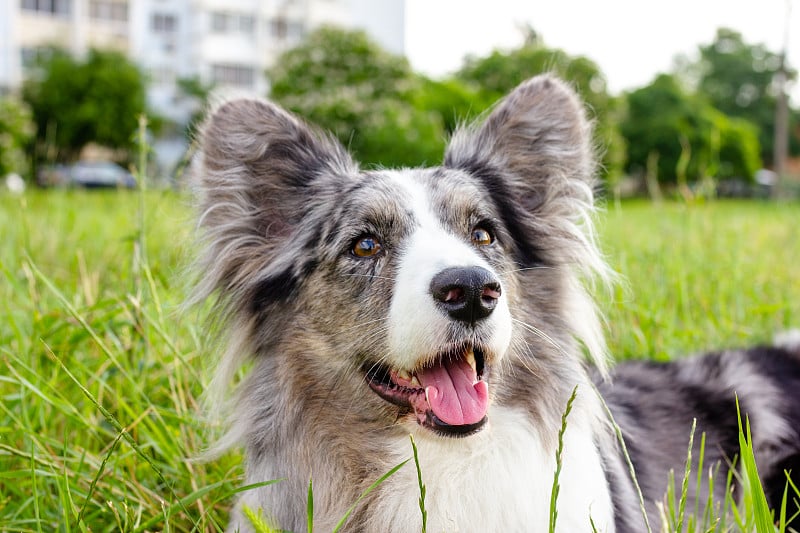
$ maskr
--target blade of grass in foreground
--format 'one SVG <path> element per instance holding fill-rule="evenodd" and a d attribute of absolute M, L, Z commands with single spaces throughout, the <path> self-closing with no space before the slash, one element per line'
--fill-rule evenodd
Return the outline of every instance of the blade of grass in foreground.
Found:
<path fill-rule="evenodd" d="M 555 533 L 557 518 L 557 501 L 560 488 L 559 479 L 563 463 L 562 455 L 563 451 L 563 439 L 567 426 L 567 418 L 571 411 L 577 395 L 578 386 L 576 384 L 567 402 L 565 411 L 562 415 L 561 426 L 558 435 L 558 445 L 556 453 L 556 466 L 551 493 L 549 519 L 549 533 Z"/>
<path fill-rule="evenodd" d="M 603 406 L 609 421 L 611 423 L 618 440 L 631 476 L 639 501 L 640 508 L 646 528 L 647 533 L 652 533 L 652 531 L 644 502 L 644 498 L 636 474 L 635 469 L 623 437 L 621 429 L 614 419 L 610 409 L 600 393 L 595 388 L 595 393 Z"/>
<path fill-rule="evenodd" d="M 310 476 L 307 497 L 307 533 L 313 533 L 313 510 L 314 506 L 313 497 L 313 486 L 312 479 Z"/>
<path fill-rule="evenodd" d="M 423 482 L 418 456 L 418 451 L 414 440 L 413 435 L 409 435 L 412 446 L 414 460 L 417 472 L 420 496 L 418 501 L 422 519 L 422 533 L 427 533 L 427 512 L 425 504 L 426 488 Z"/>
<path fill-rule="evenodd" d="M 387 479 L 390 477 L 406 464 L 411 459 L 407 459 L 394 467 L 392 469 L 382 476 L 362 493 L 348 510 L 333 530 L 332 533 L 337 533 L 343 526 L 352 512 L 361 501 L 364 498 Z"/>
<path fill-rule="evenodd" d="M 686 503 L 688 491 L 688 486 L 692 465 L 692 452 L 696 427 L 696 418 L 693 418 L 688 447 L 686 464 L 681 489 L 681 494 L 679 502 L 678 519 L 678 525 L 676 531 L 683 531 L 683 527 L 685 515 Z"/>
<path fill-rule="evenodd" d="M 772 515 L 759 477 L 752 444 L 752 439 L 749 421 L 749 417 L 745 415 L 744 430 L 738 398 L 736 400 L 742 473 L 745 477 L 745 481 L 749 490 L 752 501 L 752 511 L 754 515 L 756 529 L 757 533 L 774 533 L 775 529 L 772 520 Z"/>

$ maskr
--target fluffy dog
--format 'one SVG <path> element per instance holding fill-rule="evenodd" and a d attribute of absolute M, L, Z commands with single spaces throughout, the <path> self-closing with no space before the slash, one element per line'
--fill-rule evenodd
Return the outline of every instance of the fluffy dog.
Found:
<path fill-rule="evenodd" d="M 759 466 L 773 505 L 783 492 L 786 470 L 800 465 L 800 342 L 666 363 L 627 363 L 607 373 L 602 327 L 586 285 L 610 276 L 597 248 L 592 225 L 595 160 L 591 144 L 591 128 L 579 99 L 565 83 L 547 75 L 525 81 L 478 123 L 455 132 L 439 168 L 362 171 L 340 144 L 273 104 L 257 99 L 232 100 L 215 108 L 202 131 L 195 169 L 200 187 L 200 218 L 204 247 L 198 298 L 218 295 L 214 312 L 230 335 L 214 384 L 219 391 L 229 386 L 242 362 L 252 364 L 227 412 L 231 428 L 220 446 L 244 445 L 247 483 L 283 478 L 283 482 L 243 492 L 230 529 L 250 530 L 240 506 L 261 511 L 279 527 L 305 531 L 307 483 L 313 476 L 315 528 L 329 532 L 363 491 L 411 453 L 409 434 L 415 436 L 425 485 L 429 532 L 547 531 L 561 417 L 574 388 L 578 391 L 564 435 L 557 524 L 559 531 L 643 532 L 644 523 L 634 485 L 603 406 L 602 394 L 626 439 L 651 523 L 658 522 L 656 503 L 663 500 L 670 469 L 683 471 L 692 420 L 706 436 L 705 465 L 720 462 L 724 471 L 738 451 L 735 393 L 751 422 Z M 345 524 L 346 531 L 402 532 L 421 531 L 417 470 L 407 464 L 362 500 Z M 725 484 L 710 490 L 721 499 Z"/>

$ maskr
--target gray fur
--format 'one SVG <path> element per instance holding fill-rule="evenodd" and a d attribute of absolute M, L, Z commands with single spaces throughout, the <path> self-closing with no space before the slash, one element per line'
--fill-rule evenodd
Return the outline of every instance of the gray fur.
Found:
<path fill-rule="evenodd" d="M 235 100 L 217 107 L 201 132 L 201 151 L 194 169 L 199 190 L 200 231 L 205 251 L 199 262 L 200 278 L 195 300 L 216 296 L 215 315 L 229 342 L 208 396 L 211 407 L 229 426 L 216 451 L 239 444 L 247 449 L 246 483 L 285 478 L 282 483 L 245 492 L 239 503 L 263 510 L 283 528 L 301 532 L 305 526 L 305 497 L 309 476 L 314 478 L 315 528 L 329 531 L 363 490 L 395 464 L 398 444 L 414 431 L 424 447 L 468 450 L 477 456 L 485 432 L 452 442 L 418 428 L 408 412 L 382 399 L 366 385 L 364 370 L 394 360 L 389 318 L 412 237 L 426 223 L 415 210 L 413 192 L 420 189 L 442 232 L 497 275 L 511 316 L 511 334 L 506 353 L 485 353 L 492 412 L 523 413 L 531 438 L 541 444 L 542 462 L 554 456 L 562 411 L 574 386 L 580 386 L 574 424 L 589 429 L 587 447 L 599 448 L 616 510 L 616 531 L 640 531 L 633 486 L 602 414 L 583 355 L 590 355 L 597 383 L 642 464 L 637 464 L 652 520 L 656 519 L 653 503 L 663 496 L 668 468 L 681 469 L 688 437 L 689 397 L 702 409 L 701 390 L 716 404 L 730 399 L 732 389 L 743 392 L 767 469 L 797 452 L 796 422 L 787 412 L 799 403 L 793 384 L 761 370 L 755 355 L 742 351 L 712 364 L 698 359 L 664 368 L 643 364 L 623 365 L 614 371 L 616 386 L 604 380 L 606 353 L 599 319 L 585 285 L 613 278 L 596 245 L 592 222 L 595 160 L 591 142 L 591 126 L 576 95 L 566 84 L 547 75 L 523 83 L 478 123 L 454 133 L 441 168 L 362 172 L 337 142 L 272 104 L 261 100 Z M 373 531 L 392 520 L 394 531 L 420 529 L 410 521 L 397 525 L 398 515 L 382 516 L 400 487 L 393 482 L 377 490 L 354 511 L 346 531 Z M 497 335 L 495 323 L 466 326 L 453 321 L 436 334 L 447 342 L 483 345 Z M 379 236 L 385 252 L 366 262 L 348 253 L 355 240 L 366 234 Z M 473 248 L 469 243 L 470 228 L 489 222 L 497 233 L 494 246 Z M 505 493 L 485 494 L 485 512 L 499 509 L 518 487 L 508 486 Z M 641 427 L 631 408 L 654 411 L 659 427 Z M 241 384 L 231 393 L 235 373 L 247 359 L 254 363 Z M 666 395 L 635 396 L 649 384 L 664 384 Z M 797 357 L 778 350 L 784 363 L 799 377 Z M 444 485 L 430 488 L 448 502 L 447 492 L 462 490 Z M 248 528 L 237 509 L 230 527 Z M 715 419 L 702 428 L 714 439 Z M 723 460 L 730 451 L 721 447 L 713 458 Z M 671 413 L 655 411 L 669 403 Z"/>

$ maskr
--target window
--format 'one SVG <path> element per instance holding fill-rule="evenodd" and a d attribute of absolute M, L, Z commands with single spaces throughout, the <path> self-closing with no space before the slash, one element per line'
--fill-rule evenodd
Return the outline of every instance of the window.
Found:
<path fill-rule="evenodd" d="M 177 28 L 177 19 L 175 15 L 160 13 L 154 13 L 151 17 L 151 28 L 154 33 L 166 34 L 175 32 Z"/>
<path fill-rule="evenodd" d="M 70 14 L 71 5 L 70 0 L 21 0 L 21 9 L 27 11 L 31 11 L 42 14 L 47 14 L 57 16 L 66 16 Z"/>
<path fill-rule="evenodd" d="M 176 79 L 175 71 L 169 67 L 156 67 L 150 70 L 150 78 L 154 84 L 159 85 L 166 85 L 170 86 L 174 84 Z"/>
<path fill-rule="evenodd" d="M 128 21 L 128 3 L 108 0 L 90 0 L 89 5 L 89 13 L 91 18 L 100 20 L 117 21 Z"/>
<path fill-rule="evenodd" d="M 306 33 L 305 25 L 299 21 L 288 20 L 283 17 L 279 17 L 272 20 L 270 24 L 270 34 L 277 40 L 282 40 L 299 41 Z"/>
<path fill-rule="evenodd" d="M 231 85 L 245 87 L 253 87 L 255 80 L 255 69 L 244 65 L 222 64 L 212 64 L 212 82 L 223 85 Z"/>
<path fill-rule="evenodd" d="M 253 34 L 255 30 L 255 18 L 251 15 L 241 15 L 238 17 L 239 21 L 239 32 L 246 34 Z"/>
<path fill-rule="evenodd" d="M 20 49 L 21 57 L 21 62 L 23 69 L 29 69 L 34 68 L 39 58 L 39 49 L 37 48 L 24 47 Z"/>
<path fill-rule="evenodd" d="M 217 33 L 231 33 L 254 34 L 255 30 L 255 16 L 242 13 L 241 14 L 219 11 L 211 12 L 211 31 Z"/>
<path fill-rule="evenodd" d="M 229 31 L 230 21 L 230 17 L 227 13 L 223 12 L 211 12 L 211 31 L 219 33 L 225 33 Z"/>

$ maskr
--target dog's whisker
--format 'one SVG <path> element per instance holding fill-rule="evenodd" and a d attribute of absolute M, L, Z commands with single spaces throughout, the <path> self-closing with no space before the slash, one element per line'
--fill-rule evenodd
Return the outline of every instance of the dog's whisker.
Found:
<path fill-rule="evenodd" d="M 553 339 L 542 330 L 532 325 L 517 319 L 512 318 L 512 321 L 520 325 L 525 329 L 529 331 L 555 348 L 562 355 L 566 357 L 570 357 L 569 356 L 568 352 L 562 347 Z"/>
<path fill-rule="evenodd" d="M 510 274 L 528 271 L 539 270 L 553 270 L 556 268 L 552 266 L 542 265 L 536 265 L 538 266 L 527 267 L 523 267 L 512 269 L 504 269 L 499 272 L 504 275 L 506 274 Z"/>
<path fill-rule="evenodd" d="M 364 277 L 372 279 L 380 279 L 394 282 L 397 280 L 393 277 L 376 275 L 377 274 L 368 274 L 350 273 L 346 273 L 345 276 L 350 277 Z"/>

